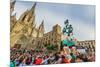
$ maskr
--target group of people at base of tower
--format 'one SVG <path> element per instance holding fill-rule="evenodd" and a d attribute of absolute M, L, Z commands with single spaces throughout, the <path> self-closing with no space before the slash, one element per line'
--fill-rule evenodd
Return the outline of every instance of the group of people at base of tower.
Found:
<path fill-rule="evenodd" d="M 86 62 L 91 62 L 95 61 L 95 53 L 89 52 L 91 53 L 84 53 L 84 54 L 80 52 L 78 52 L 75 46 L 70 47 L 66 46 L 64 46 L 62 50 L 58 52 L 53 51 L 55 52 L 50 51 L 52 52 L 48 52 L 45 50 L 35 51 L 37 50 L 30 48 L 32 49 L 25 49 L 21 48 L 19 49 L 15 48 L 11 48 L 10 51 L 11 51 L 10 62 L 10 67 L 21 66 L 27 66 L 36 65 L 40 65 L 55 64 L 64 64 L 71 63 Z"/>

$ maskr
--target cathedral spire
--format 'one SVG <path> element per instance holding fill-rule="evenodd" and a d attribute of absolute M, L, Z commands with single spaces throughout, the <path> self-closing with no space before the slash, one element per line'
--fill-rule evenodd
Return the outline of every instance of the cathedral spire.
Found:
<path fill-rule="evenodd" d="M 10 10 L 11 14 L 10 12 L 11 15 L 14 10 L 14 6 L 16 1 L 15 0 L 11 2 L 10 3 Z"/>
<path fill-rule="evenodd" d="M 11 6 L 14 6 L 16 1 L 14 0 L 15 1 L 11 2 Z"/>
<path fill-rule="evenodd" d="M 44 33 L 44 20 L 43 20 L 39 27 L 38 32 L 37 38 L 38 37 L 42 37 Z"/>
<path fill-rule="evenodd" d="M 36 3 L 34 3 L 34 4 L 30 10 L 30 14 L 33 15 L 35 11 Z"/>
<path fill-rule="evenodd" d="M 29 36 L 32 36 L 32 34 L 35 28 L 36 28 L 36 24 L 34 24 L 34 26 L 32 28 L 31 32 Z"/>
<path fill-rule="evenodd" d="M 44 29 L 44 20 L 42 20 L 42 22 L 39 27 L 39 29 Z"/>

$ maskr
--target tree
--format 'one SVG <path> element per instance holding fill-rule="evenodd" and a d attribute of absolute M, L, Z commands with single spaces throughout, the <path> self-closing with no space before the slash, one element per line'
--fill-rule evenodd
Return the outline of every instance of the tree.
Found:
<path fill-rule="evenodd" d="M 57 45 L 49 45 L 45 48 L 47 48 L 47 50 L 57 50 Z"/>

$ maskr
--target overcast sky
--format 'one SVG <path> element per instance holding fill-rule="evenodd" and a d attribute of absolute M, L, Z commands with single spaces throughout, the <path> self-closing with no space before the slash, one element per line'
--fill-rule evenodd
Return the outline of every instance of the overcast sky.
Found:
<path fill-rule="evenodd" d="M 79 40 L 94 40 L 95 38 L 95 6 L 93 5 L 87 5 L 71 4 L 66 4 L 50 3 L 37 3 L 35 12 L 36 18 L 36 22 L 35 22 L 38 27 L 41 23 L 43 19 L 44 21 L 45 32 L 51 31 L 53 26 L 56 24 L 59 24 L 63 29 L 64 25 L 64 21 L 67 19 L 69 19 L 69 23 L 72 24 L 72 25 L 74 29 L 74 34 L 75 38 L 77 38 Z M 28 9 L 30 9 L 34 3 L 35 2 L 21 1 L 17 1 L 15 5 L 15 9 L 14 14 L 16 11 L 17 19 L 18 19 L 22 13 Z"/>

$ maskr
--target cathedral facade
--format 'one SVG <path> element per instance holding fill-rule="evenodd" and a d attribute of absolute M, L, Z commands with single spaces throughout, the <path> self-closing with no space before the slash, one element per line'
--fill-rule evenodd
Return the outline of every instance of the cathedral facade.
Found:
<path fill-rule="evenodd" d="M 61 36 L 61 27 L 57 24 L 53 27 L 52 31 L 45 33 L 44 25 L 44 21 L 42 21 L 39 27 L 36 27 L 35 20 L 35 11 L 36 3 L 34 4 L 30 10 L 26 10 L 20 17 L 17 21 L 16 19 L 16 15 L 12 15 L 12 13 L 14 10 L 15 1 L 13 2 L 11 2 L 10 10 L 11 14 L 10 23 L 10 46 L 13 47 L 28 48 L 37 48 L 35 47 L 43 48 L 44 46 L 44 44 L 49 44 L 56 45 L 58 47 L 60 46 Z"/>

